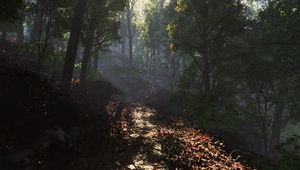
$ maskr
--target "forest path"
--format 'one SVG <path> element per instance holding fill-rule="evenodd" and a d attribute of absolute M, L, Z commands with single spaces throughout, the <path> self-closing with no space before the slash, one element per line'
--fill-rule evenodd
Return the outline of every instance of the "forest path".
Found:
<path fill-rule="evenodd" d="M 108 111 L 111 116 L 111 133 L 114 138 L 113 151 L 112 156 L 113 154 L 114 169 L 144 169 L 146 170 L 159 169 L 222 169 L 227 170 L 242 169 L 251 169 L 238 160 L 239 156 L 226 153 L 222 142 L 216 141 L 213 137 L 190 126 L 180 118 L 172 116 L 169 117 L 141 104 L 137 104 L 123 105 L 115 100 L 109 104 Z"/>
<path fill-rule="evenodd" d="M 155 115 L 155 110 L 145 107 L 137 105 L 138 106 L 133 107 L 131 114 L 133 124 L 131 132 L 129 135 L 134 141 L 139 141 L 135 139 L 139 139 L 142 140 L 138 143 L 142 144 L 138 146 L 139 149 L 137 153 L 133 158 L 133 163 L 127 167 L 130 169 L 145 169 L 149 170 L 156 169 L 166 169 L 165 162 L 160 158 L 164 157 L 159 140 L 158 132 L 160 127 L 153 119 Z"/>

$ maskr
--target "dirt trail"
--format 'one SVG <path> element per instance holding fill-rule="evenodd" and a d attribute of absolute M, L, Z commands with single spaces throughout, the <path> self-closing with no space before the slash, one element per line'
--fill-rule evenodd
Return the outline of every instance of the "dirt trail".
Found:
<path fill-rule="evenodd" d="M 129 136 L 134 139 L 141 138 L 143 144 L 137 154 L 133 158 L 133 163 L 127 167 L 130 169 L 145 169 L 149 170 L 156 169 L 165 169 L 167 168 L 164 161 L 159 159 L 164 156 L 159 139 L 158 132 L 160 127 L 156 122 L 152 120 L 155 114 L 155 110 L 152 110 L 148 108 L 140 106 L 135 106 L 132 110 L 132 119 L 133 125 L 131 134 Z M 143 147 L 147 146 L 147 148 Z"/>
<path fill-rule="evenodd" d="M 178 118 L 168 118 L 145 106 L 137 104 L 121 107 L 122 109 L 115 104 L 114 103 L 115 108 L 119 108 L 120 114 L 115 113 L 118 109 L 113 109 L 115 112 L 111 111 L 112 115 L 112 134 L 115 138 L 113 160 L 115 165 L 113 169 L 145 169 L 147 170 L 158 169 L 222 169 L 227 170 L 242 169 L 251 169 L 244 163 L 239 161 L 239 157 L 225 153 L 223 143 L 219 141 L 214 140 L 212 136 L 199 131 L 189 126 L 180 119 Z"/>

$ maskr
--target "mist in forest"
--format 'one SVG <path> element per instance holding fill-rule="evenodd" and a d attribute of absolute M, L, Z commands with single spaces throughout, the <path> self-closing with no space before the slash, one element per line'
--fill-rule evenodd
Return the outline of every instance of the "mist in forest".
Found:
<path fill-rule="evenodd" d="M 300 23 L 300 0 L 139 0 L 0 0 L 0 107 L 0 166 L 0 170 L 107 169 L 267 169 L 297 170 L 300 166 Z"/>

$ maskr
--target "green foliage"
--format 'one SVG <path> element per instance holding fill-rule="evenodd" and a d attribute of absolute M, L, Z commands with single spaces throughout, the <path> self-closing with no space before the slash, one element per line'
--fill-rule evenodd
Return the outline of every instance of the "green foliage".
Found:
<path fill-rule="evenodd" d="M 257 169 L 268 170 L 298 170 L 300 166 L 300 158 L 298 155 L 294 154 L 286 153 L 287 154 L 283 154 L 281 158 L 275 161 L 269 158 L 260 158 L 259 160 L 255 162 L 255 165 Z"/>
<path fill-rule="evenodd" d="M 118 13 L 123 9 L 125 4 L 124 0 L 119 1 L 111 0 L 99 1 L 95 0 L 90 3 L 83 27 L 83 33 L 82 37 L 83 45 L 86 45 L 88 41 L 93 41 L 93 48 L 94 46 L 96 51 L 100 49 L 102 50 L 106 48 L 110 45 L 111 45 L 112 41 L 121 39 L 120 38 L 119 31 L 118 31 L 120 27 L 120 22 L 118 17 Z M 88 35 L 89 31 L 94 31 L 94 36 L 93 40 L 88 39 Z M 92 25 L 94 30 L 90 30 Z"/>
<path fill-rule="evenodd" d="M 74 79 L 79 79 L 80 78 L 80 74 L 82 66 L 81 63 L 78 63 L 74 65 L 74 69 L 73 76 Z"/>
<path fill-rule="evenodd" d="M 234 84 L 235 82 L 232 64 L 230 58 L 237 53 L 235 47 L 239 38 L 236 38 L 244 31 L 243 24 L 244 26 L 243 6 L 239 3 L 235 1 L 213 1 L 215 0 L 203 1 L 194 0 L 188 1 L 183 0 L 181 1 L 171 1 L 166 14 L 168 21 L 166 28 L 169 38 L 170 44 L 169 48 L 174 52 L 181 51 L 190 57 L 190 66 L 181 78 L 179 85 L 178 99 L 187 112 L 193 114 L 202 126 L 209 128 L 227 128 L 235 129 L 236 125 L 235 123 L 238 116 L 236 99 L 235 98 L 236 93 Z M 209 64 L 206 63 L 211 81 L 211 89 L 209 94 L 204 94 L 203 83 L 204 85 L 203 77 L 205 64 L 203 59 L 204 53 L 209 59 Z"/>
<path fill-rule="evenodd" d="M 252 47 L 245 47 L 249 49 L 242 53 L 243 56 L 238 59 L 243 66 L 240 70 L 241 75 L 240 76 L 246 83 L 251 94 L 265 94 L 269 96 L 269 102 L 273 104 L 280 103 L 289 109 L 289 115 L 293 115 L 296 116 L 295 112 L 299 109 L 299 100 L 298 95 L 299 75 L 300 61 L 298 56 L 300 53 L 298 46 L 293 43 L 298 41 L 294 38 L 298 36 L 299 31 L 298 22 L 297 22 L 300 18 L 300 13 L 298 10 L 300 7 L 299 1 L 291 0 L 283 1 L 280 0 L 276 1 L 271 1 L 264 11 L 259 12 L 259 18 L 251 25 L 252 29 L 248 30 L 245 39 Z"/>
<path fill-rule="evenodd" d="M 138 68 L 129 66 L 125 67 L 121 66 L 115 66 L 113 69 L 113 73 L 114 75 L 124 77 L 124 76 L 128 78 L 134 79 L 138 79 L 140 76 L 140 72 Z"/>
<path fill-rule="evenodd" d="M 8 0 L 10 1 L 5 0 L 1 0 L 0 3 L 0 22 L 9 22 L 9 23 L 13 22 L 20 17 L 20 10 L 22 10 L 23 4 L 23 0 Z"/>
<path fill-rule="evenodd" d="M 89 73 L 87 77 L 88 79 L 93 81 L 98 80 L 102 77 L 102 72 L 101 71 L 92 69 L 92 70 L 89 71 Z"/>
<path fill-rule="evenodd" d="M 184 108 L 186 112 L 192 114 L 192 119 L 197 121 L 200 126 L 210 129 L 217 128 L 223 128 L 229 130 L 235 130 L 236 126 L 236 121 L 238 114 L 235 104 L 233 93 L 231 88 L 229 85 L 223 84 L 218 87 L 215 87 L 213 91 L 212 90 L 209 96 L 200 95 L 202 92 L 199 78 L 195 80 L 195 78 L 199 77 L 199 70 L 195 64 L 192 64 L 186 71 L 180 80 L 179 85 L 179 89 L 175 97 L 175 101 L 179 104 Z"/>
<path fill-rule="evenodd" d="M 168 11 L 170 26 L 168 27 L 169 35 L 171 35 L 172 41 L 177 47 L 186 50 L 189 54 L 193 54 L 194 52 L 203 53 L 203 46 L 208 44 L 215 48 L 218 44 L 218 48 L 222 47 L 224 41 L 228 36 L 232 36 L 243 31 L 243 27 L 242 12 L 242 5 L 231 0 L 230 1 L 226 0 L 216 1 L 211 0 L 207 1 L 192 0 L 190 1 L 172 1 L 169 7 L 169 11 Z"/>
<path fill-rule="evenodd" d="M 300 159 L 299 155 L 295 154 L 286 153 L 288 154 L 284 154 L 282 158 L 278 164 L 279 165 L 279 169 L 286 170 L 284 169 L 294 170 L 298 170 L 300 166 Z"/>

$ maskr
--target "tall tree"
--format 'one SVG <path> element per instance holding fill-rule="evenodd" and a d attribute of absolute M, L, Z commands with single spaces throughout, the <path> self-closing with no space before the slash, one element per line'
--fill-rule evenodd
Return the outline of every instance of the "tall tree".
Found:
<path fill-rule="evenodd" d="M 128 46 L 128 50 L 129 64 L 132 65 L 133 63 L 133 39 L 134 35 L 133 28 L 133 21 L 134 11 L 134 7 L 137 1 L 138 0 L 127 0 L 126 2 L 125 13 L 125 17 L 127 30 Z"/>
<path fill-rule="evenodd" d="M 173 43 L 176 47 L 186 51 L 193 59 L 198 66 L 202 74 L 202 92 L 206 95 L 210 92 L 212 85 L 212 71 L 217 67 L 213 64 L 227 40 L 230 37 L 240 33 L 243 29 L 243 25 L 241 21 L 241 15 L 243 7 L 239 0 L 209 0 L 205 1 L 201 0 L 180 0 L 176 1 L 172 1 L 170 5 L 170 10 L 176 10 L 176 17 L 170 20 L 169 29 L 173 39 Z"/>
<path fill-rule="evenodd" d="M 63 70 L 61 81 L 61 83 L 65 88 L 69 90 L 71 86 L 71 82 L 73 74 L 74 66 L 74 62 L 75 62 L 78 45 L 80 37 L 83 20 L 87 3 L 88 0 L 77 0 L 77 2 L 74 13 L 74 18 L 73 16 L 72 22 L 70 36 L 66 53 Z"/>
<path fill-rule="evenodd" d="M 86 24 L 86 30 L 84 30 L 83 38 L 84 48 L 81 71 L 80 76 L 80 84 L 83 91 L 85 90 L 86 83 L 86 79 L 88 74 L 88 66 L 91 60 L 93 49 L 97 51 L 111 44 L 112 40 L 119 38 L 118 33 L 119 24 L 117 18 L 117 12 L 123 9 L 123 1 L 113 1 L 114 3 L 110 0 L 103 0 L 101 1 L 92 1 L 89 7 L 88 11 L 85 26 Z"/>
<path fill-rule="evenodd" d="M 258 21 L 252 31 L 256 37 L 253 43 L 250 41 L 254 49 L 252 52 L 257 52 L 253 55 L 259 56 L 259 60 L 256 60 L 256 67 L 259 66 L 258 61 L 264 61 L 267 65 L 261 68 L 260 73 L 267 74 L 263 81 L 271 85 L 270 88 L 273 89 L 267 92 L 271 95 L 270 104 L 273 104 L 273 110 L 268 111 L 270 116 L 269 120 L 271 123 L 266 127 L 268 135 L 267 137 L 269 141 L 267 146 L 265 146 L 268 154 L 274 156 L 278 155 L 278 151 L 276 148 L 280 145 L 281 132 L 287 122 L 294 118 L 293 117 L 291 106 L 296 106 L 299 101 L 295 97 L 295 91 L 298 85 L 297 85 L 299 69 L 299 61 L 298 56 L 300 52 L 299 49 L 300 44 L 297 37 L 299 37 L 300 3 L 298 0 L 288 0 L 284 1 L 278 0 L 270 1 L 264 10 L 260 12 Z M 272 67 L 268 71 L 267 66 Z"/>

